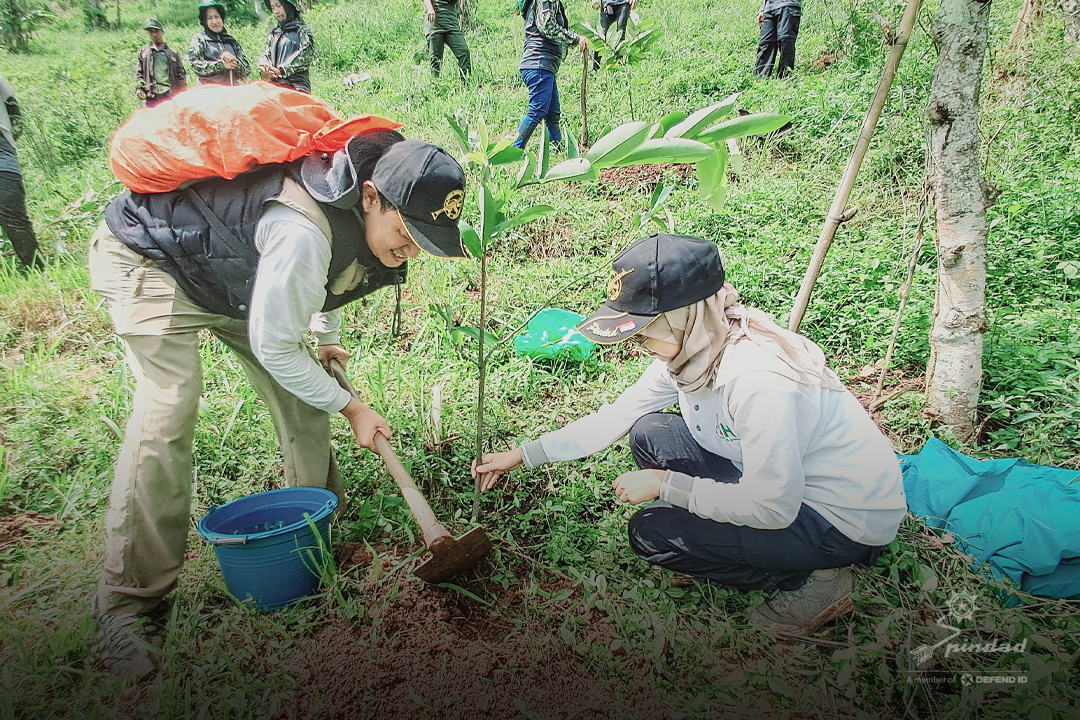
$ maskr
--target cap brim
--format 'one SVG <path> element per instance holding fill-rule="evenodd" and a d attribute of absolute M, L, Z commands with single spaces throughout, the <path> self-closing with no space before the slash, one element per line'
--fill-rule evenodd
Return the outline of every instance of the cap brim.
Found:
<path fill-rule="evenodd" d="M 576 327 L 577 331 L 595 343 L 603 345 L 609 345 L 621 342 L 637 334 L 647 327 L 659 315 L 639 315 L 616 310 L 605 304 L 597 311 L 587 318 Z"/>
<path fill-rule="evenodd" d="M 450 227 L 421 222 L 407 216 L 399 210 L 398 213 L 403 225 L 406 229 L 414 243 L 422 250 L 433 256 L 441 258 L 467 258 L 468 255 L 462 243 L 460 232 L 456 224 Z"/>

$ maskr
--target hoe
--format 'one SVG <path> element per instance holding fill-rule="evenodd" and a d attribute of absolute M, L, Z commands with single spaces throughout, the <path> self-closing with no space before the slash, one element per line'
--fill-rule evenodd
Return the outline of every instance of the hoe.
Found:
<path fill-rule="evenodd" d="M 447 581 L 475 565 L 491 551 L 491 543 L 483 528 L 477 527 L 455 539 L 436 519 L 430 507 L 405 469 L 387 440 L 380 434 L 376 434 L 374 444 L 399 488 L 421 530 L 426 548 L 430 551 L 431 557 L 416 568 L 414 574 L 426 582 L 435 584 Z M 335 359 L 329 364 L 337 382 L 354 397 L 360 399 L 342 367 Z"/>

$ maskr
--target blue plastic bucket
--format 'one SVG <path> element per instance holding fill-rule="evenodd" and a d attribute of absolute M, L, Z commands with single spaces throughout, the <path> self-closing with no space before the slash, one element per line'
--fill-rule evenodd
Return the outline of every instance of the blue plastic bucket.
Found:
<path fill-rule="evenodd" d="M 251 599 L 259 610 L 273 609 L 310 595 L 317 589 L 319 578 L 313 571 L 322 557 L 317 540 L 306 519 L 306 514 L 322 536 L 324 547 L 328 547 L 330 517 L 338 503 L 337 495 L 327 489 L 309 487 L 291 487 L 253 494 L 213 509 L 197 523 L 200 534 L 213 545 L 230 593 L 240 601 Z"/>

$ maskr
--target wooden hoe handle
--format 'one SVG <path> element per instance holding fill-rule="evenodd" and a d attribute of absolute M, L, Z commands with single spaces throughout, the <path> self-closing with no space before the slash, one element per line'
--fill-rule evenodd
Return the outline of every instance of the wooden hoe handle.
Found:
<path fill-rule="evenodd" d="M 385 436 L 375 433 L 375 446 L 399 488 L 422 532 L 425 546 L 434 553 L 438 554 L 454 543 L 453 537 L 437 520 L 429 505 L 402 464 Z M 360 399 L 340 364 L 333 358 L 330 362 L 331 371 L 338 383 L 356 399 Z"/>

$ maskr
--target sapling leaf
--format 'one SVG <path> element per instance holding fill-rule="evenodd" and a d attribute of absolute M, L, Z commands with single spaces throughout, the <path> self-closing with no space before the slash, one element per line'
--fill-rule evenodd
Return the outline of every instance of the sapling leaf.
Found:
<path fill-rule="evenodd" d="M 708 200 L 723 184 L 725 179 L 727 155 L 726 145 L 720 147 L 707 157 L 697 163 L 696 170 L 698 179 L 699 193 L 702 199 Z"/>
<path fill-rule="evenodd" d="M 484 116 L 480 115 L 478 119 L 478 129 L 480 149 L 486 155 L 490 148 L 488 139 L 489 137 L 487 125 Z"/>
<path fill-rule="evenodd" d="M 459 231 L 461 232 L 462 242 L 466 249 L 473 258 L 480 258 L 483 253 L 484 244 L 482 242 L 475 229 L 470 224 L 460 219 L 458 223 Z"/>
<path fill-rule="evenodd" d="M 552 168 L 539 180 L 540 184 L 556 181 L 595 181 L 600 177 L 597 169 L 588 159 L 579 157 L 563 161 Z"/>
<path fill-rule="evenodd" d="M 520 212 L 513 217 L 500 223 L 495 229 L 495 234 L 499 234 L 506 231 L 522 225 L 555 212 L 555 208 L 545 205 L 536 205 Z"/>
<path fill-rule="evenodd" d="M 538 179 L 543 180 L 549 170 L 551 150 L 550 145 L 550 136 L 545 122 L 538 154 L 537 167 L 537 175 Z"/>
<path fill-rule="evenodd" d="M 479 340 L 480 332 L 478 328 L 467 326 L 455 326 L 451 332 L 456 341 L 460 342 L 461 336 L 465 336 L 473 340 Z M 498 345 L 501 339 L 489 332 L 484 331 L 485 344 L 485 348 Z"/>
<path fill-rule="evenodd" d="M 682 138 L 662 138 L 646 141 L 616 164 L 617 168 L 631 165 L 662 163 L 696 163 L 706 158 L 713 153 L 713 148 L 699 142 Z"/>
<path fill-rule="evenodd" d="M 728 138 L 735 138 L 768 133 L 781 127 L 791 121 L 788 116 L 771 113 L 758 113 L 734 118 L 707 129 L 694 137 L 697 141 L 715 145 L 721 144 Z"/>
<path fill-rule="evenodd" d="M 495 233 L 496 226 L 504 220 L 501 210 L 502 203 L 498 200 L 486 183 L 481 183 L 479 194 L 479 202 L 481 213 L 481 230 L 479 234 L 482 242 L 482 248 L 486 251 L 489 244 Z"/>
<path fill-rule="evenodd" d="M 468 126 L 464 119 L 464 111 L 460 109 L 453 115 L 447 114 L 445 115 L 462 150 L 466 154 L 472 150 L 468 141 Z"/>
<path fill-rule="evenodd" d="M 672 127 L 684 121 L 687 117 L 687 112 L 677 110 L 669 113 L 664 116 L 658 121 L 661 132 L 666 134 Z"/>
<path fill-rule="evenodd" d="M 694 139 L 696 135 L 712 125 L 720 118 L 726 116 L 733 108 L 740 94 L 734 93 L 725 99 L 694 112 L 684 119 L 671 127 L 665 133 L 665 137 L 671 138 L 678 137 L 684 137 Z"/>
<path fill-rule="evenodd" d="M 515 187 L 521 187 L 535 181 L 535 173 L 536 167 L 534 157 L 530 154 L 525 153 L 524 158 L 525 162 L 520 169 L 515 183 Z"/>
<path fill-rule="evenodd" d="M 568 159 L 574 159 L 580 157 L 580 152 L 577 138 L 569 128 L 563 128 L 563 133 L 566 139 L 567 147 L 567 155 Z"/>
<path fill-rule="evenodd" d="M 511 145 L 511 141 L 507 139 L 496 145 L 494 151 L 487 159 L 491 165 L 499 165 L 508 164 L 520 161 L 525 155 L 524 151 Z"/>
<path fill-rule="evenodd" d="M 620 125 L 603 136 L 595 143 L 590 148 L 585 157 L 599 169 L 614 165 L 638 148 L 651 134 L 653 123 L 637 121 Z"/>

